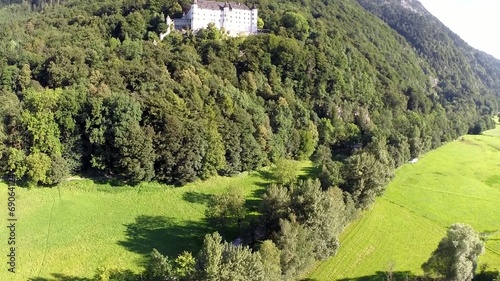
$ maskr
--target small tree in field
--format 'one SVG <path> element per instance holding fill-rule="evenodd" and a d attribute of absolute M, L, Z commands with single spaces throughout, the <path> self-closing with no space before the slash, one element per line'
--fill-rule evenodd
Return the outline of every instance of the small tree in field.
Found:
<path fill-rule="evenodd" d="M 223 228 L 229 224 L 236 222 L 240 222 L 245 216 L 245 198 L 243 190 L 240 188 L 231 187 L 227 193 L 222 194 L 213 196 L 209 202 L 208 207 L 205 214 L 208 219 L 217 225 Z"/>
<path fill-rule="evenodd" d="M 446 237 L 442 239 L 437 248 L 427 262 L 422 265 L 422 268 L 427 275 L 436 275 L 444 278 L 449 281 L 469 281 L 473 279 L 475 271 L 477 267 L 478 257 L 484 252 L 484 243 L 471 226 L 458 223 L 452 225 L 448 230 Z"/>
<path fill-rule="evenodd" d="M 285 159 L 281 159 L 277 161 L 276 166 L 272 169 L 272 173 L 277 183 L 288 185 L 295 182 L 298 178 L 299 170 L 297 169 L 297 165 L 295 161 Z"/>

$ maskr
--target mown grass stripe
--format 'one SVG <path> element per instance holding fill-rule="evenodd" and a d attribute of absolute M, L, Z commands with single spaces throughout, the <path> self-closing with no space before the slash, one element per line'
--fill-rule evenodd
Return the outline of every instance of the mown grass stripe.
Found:
<path fill-rule="evenodd" d="M 500 239 L 493 239 L 500 228 L 500 178 L 498 173 L 500 164 L 500 126 L 498 129 L 486 132 L 484 136 L 465 136 L 423 156 L 418 163 L 401 167 L 396 173 L 396 177 L 389 185 L 385 195 L 377 200 L 374 206 L 368 211 L 363 213 L 361 218 L 346 228 L 341 237 L 341 246 L 337 256 L 317 265 L 308 276 L 310 280 L 385 280 L 384 272 L 393 266 L 393 270 L 405 274 L 422 274 L 421 264 L 426 261 L 445 233 L 448 226 L 455 222 L 470 223 L 478 232 L 491 233 L 486 246 L 486 252 L 480 259 L 480 264 L 488 264 L 491 270 L 500 269 Z"/>

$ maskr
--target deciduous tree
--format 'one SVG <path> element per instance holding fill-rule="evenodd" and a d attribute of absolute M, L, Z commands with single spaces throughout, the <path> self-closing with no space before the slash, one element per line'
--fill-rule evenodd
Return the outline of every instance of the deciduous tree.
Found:
<path fill-rule="evenodd" d="M 257 253 L 252 251 L 248 246 L 236 246 L 230 243 L 222 241 L 222 237 L 216 232 L 216 233 L 206 235 L 202 249 L 197 259 L 198 261 L 196 266 L 199 280 L 218 281 L 261 281 L 268 280 L 264 274 L 264 268 L 261 260 L 261 256 Z"/>
<path fill-rule="evenodd" d="M 244 193 L 242 189 L 238 187 L 231 187 L 226 193 L 218 195 L 214 195 L 210 200 L 206 212 L 206 217 L 211 221 L 223 228 L 231 224 L 238 223 L 238 227 L 240 222 L 245 216 L 245 212 L 246 212 L 244 204 L 245 202 L 245 198 Z"/>
<path fill-rule="evenodd" d="M 447 232 L 447 236 L 441 240 L 437 248 L 427 262 L 422 265 L 422 268 L 426 274 L 433 276 L 437 275 L 451 281 L 469 281 L 473 279 L 477 266 L 479 256 L 484 252 L 484 243 L 480 238 L 478 234 L 471 226 L 458 223 L 450 226 Z"/>
<path fill-rule="evenodd" d="M 272 240 L 265 240 L 260 246 L 258 252 L 261 258 L 264 270 L 264 275 L 266 280 L 273 281 L 277 281 L 281 280 L 281 273 L 280 258 L 281 252 L 273 242 Z"/>

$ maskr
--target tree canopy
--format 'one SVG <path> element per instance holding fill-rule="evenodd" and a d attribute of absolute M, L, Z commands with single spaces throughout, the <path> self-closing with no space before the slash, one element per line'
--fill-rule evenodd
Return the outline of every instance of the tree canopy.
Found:
<path fill-rule="evenodd" d="M 186 0 L 97 1 L 63 0 L 1 0 L 0 14 L 0 170 L 34 186 L 56 184 L 69 174 L 82 173 L 119 179 L 132 184 L 149 180 L 178 185 L 217 175 L 229 176 L 275 164 L 278 183 L 271 185 L 266 191 L 252 249 L 227 243 L 217 233 L 207 236 L 201 253 L 195 258 L 187 254 L 173 260 L 153 251 L 149 278 L 201 278 L 205 280 L 266 280 L 265 274 L 292 279 L 314 261 L 334 255 L 339 245 L 338 234 L 360 209 L 367 208 L 384 190 L 395 169 L 411 159 L 469 132 L 478 134 L 494 126 L 491 117 L 497 114 L 500 89 L 500 62 L 470 47 L 429 15 L 404 8 L 399 1 L 250 0 L 247 4 L 257 4 L 259 11 L 259 34 L 246 37 L 228 37 L 212 26 L 197 32 L 173 32 L 160 41 L 158 33 L 166 30 L 165 16 L 178 17 L 190 3 Z M 237 192 L 213 197 L 206 216 L 222 225 L 236 222 L 244 216 L 244 198 Z M 292 160 L 313 160 L 319 179 L 296 181 L 297 175 L 291 170 Z M 465 279 L 476 264 L 470 258 L 462 267 Z M 455 227 L 450 236 L 465 230 L 461 227 Z M 107 278 L 117 272 L 99 274 Z"/>
<path fill-rule="evenodd" d="M 285 159 L 305 159 L 323 152 L 315 164 L 320 168 L 323 187 L 337 186 L 356 195 L 359 206 L 368 204 L 386 182 L 391 170 L 414 157 L 468 132 L 477 133 L 494 126 L 490 117 L 499 109 L 493 92 L 500 87 L 495 75 L 499 68 L 479 53 L 476 59 L 455 50 L 454 40 L 439 48 L 440 56 L 427 55 L 440 34 L 423 35 L 406 26 L 389 11 L 372 9 L 374 13 L 389 23 L 393 30 L 378 18 L 363 11 L 356 3 L 348 1 L 256 1 L 265 33 L 250 37 L 229 38 L 212 27 L 197 33 L 172 33 L 161 42 L 156 34 L 164 24 L 164 15 L 177 16 L 188 1 L 102 1 L 62 1 L 4 1 L 0 11 L 3 42 L 0 47 L 0 97 L 2 105 L 0 133 L 1 169 L 33 183 L 53 184 L 69 173 L 104 174 L 130 182 L 153 180 L 177 184 L 203 179 L 215 174 L 232 175 Z M 370 159 L 372 146 L 385 151 L 377 172 L 365 171 L 363 175 L 373 175 L 366 186 L 357 175 L 364 166 L 355 164 L 357 158 Z M 420 17 L 414 17 L 405 10 L 400 16 L 421 24 L 423 29 L 434 30 Z M 408 35 L 404 41 L 394 30 Z M 25 156 L 29 165 L 19 164 Z M 360 0 L 368 10 L 372 7 Z"/>
<path fill-rule="evenodd" d="M 422 269 L 429 275 L 437 275 L 451 281 L 469 281 L 473 279 L 477 266 L 479 257 L 484 251 L 484 243 L 480 238 L 478 234 L 471 226 L 457 223 L 450 226 L 447 232 L 447 236 L 441 240 L 437 248 L 427 262 L 422 265 Z"/>

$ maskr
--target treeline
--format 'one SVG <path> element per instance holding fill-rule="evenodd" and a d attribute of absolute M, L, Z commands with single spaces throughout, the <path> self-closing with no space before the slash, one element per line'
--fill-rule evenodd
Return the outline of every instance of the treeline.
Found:
<path fill-rule="evenodd" d="M 226 242 L 218 232 L 206 235 L 201 250 L 195 255 L 189 252 L 184 252 L 175 257 L 164 256 L 154 248 L 143 271 L 137 274 L 127 270 L 118 270 L 110 268 L 100 268 L 92 279 L 97 281 L 114 280 L 209 280 L 217 281 L 252 280 L 268 281 L 297 280 L 316 260 L 324 260 L 335 254 L 339 246 L 338 235 L 349 221 L 356 215 L 355 205 L 348 194 L 337 188 L 322 190 L 320 181 L 308 179 L 289 184 L 274 184 L 269 187 L 264 197 L 260 210 L 261 214 L 256 225 L 244 227 L 242 236 L 232 242 Z M 240 217 L 238 210 L 244 209 L 244 196 L 239 200 L 238 192 L 233 189 L 212 199 L 206 214 L 210 219 L 219 218 L 213 222 L 220 222 L 225 219 L 225 223 L 216 224 L 223 232 L 225 227 L 236 227 L 234 219 Z"/>
<path fill-rule="evenodd" d="M 284 241 L 289 244 L 276 246 L 272 240 L 266 240 L 261 243 L 258 251 L 253 251 L 248 247 L 224 242 L 217 232 L 205 236 L 203 247 L 195 259 L 191 253 L 184 252 L 174 259 L 162 255 L 157 250 L 153 250 L 150 256 L 150 260 L 145 270 L 140 275 L 127 270 L 99 269 L 91 280 L 96 281 L 112 280 L 119 281 L 154 280 L 194 280 L 227 281 L 242 280 L 263 281 L 296 280 L 299 276 L 292 266 L 304 266 L 308 260 L 312 260 L 311 253 L 314 252 L 303 229 L 293 227 L 294 221 L 289 224 L 283 223 Z M 458 223 L 452 225 L 448 228 L 447 235 L 442 239 L 429 259 L 421 266 L 424 272 L 423 276 L 406 275 L 404 280 L 451 280 L 455 281 L 468 280 L 498 280 L 500 276 L 498 272 L 487 272 L 484 267 L 476 274 L 479 256 L 484 253 L 484 242 L 476 231 L 468 225 Z M 398 280 L 396 275 L 391 269 L 386 272 L 387 280 Z M 291 252 L 285 247 L 293 247 Z"/>
<path fill-rule="evenodd" d="M 0 7 L 19 4 L 29 8 L 32 11 L 42 11 L 48 7 L 55 5 L 58 5 L 66 1 L 62 0 L 0 0 Z"/>
<path fill-rule="evenodd" d="M 361 169 L 369 160 L 380 170 L 372 185 L 383 183 L 392 170 L 407 160 L 474 129 L 478 119 L 487 122 L 478 131 L 492 126 L 488 119 L 497 106 L 491 100 L 469 103 L 467 94 L 457 90 L 455 100 L 441 104 L 443 94 L 431 84 L 422 69 L 430 69 L 389 28 L 370 16 L 363 14 L 354 4 L 313 2 L 301 13 L 294 2 L 274 3 L 260 2 L 260 13 L 271 34 L 240 38 L 224 38 L 218 30 L 208 29 L 197 34 L 173 34 L 160 43 L 156 34 L 163 27 L 163 13 L 176 12 L 183 3 L 168 1 L 118 1 L 97 3 L 86 1 L 53 6 L 42 13 L 29 12 L 25 4 L 10 6 L 2 10 L 1 82 L 2 116 L 1 133 L 3 171 L 33 184 L 56 184 L 69 173 L 105 174 L 131 182 L 151 180 L 180 184 L 217 174 L 230 175 L 257 168 L 282 158 L 307 159 L 316 151 L 317 166 L 323 168 L 322 179 L 325 188 L 334 184 L 354 193 L 365 188 L 367 180 L 352 178 L 342 170 Z"/>

